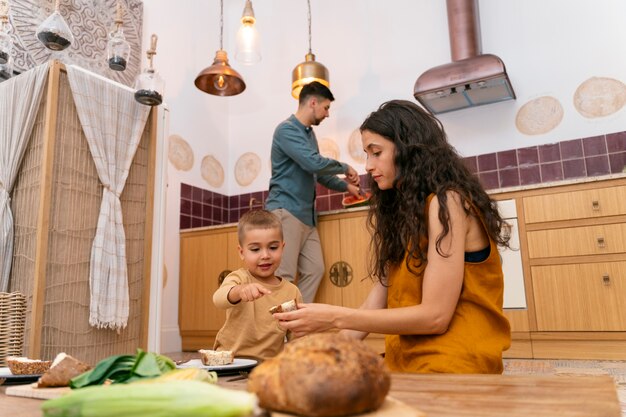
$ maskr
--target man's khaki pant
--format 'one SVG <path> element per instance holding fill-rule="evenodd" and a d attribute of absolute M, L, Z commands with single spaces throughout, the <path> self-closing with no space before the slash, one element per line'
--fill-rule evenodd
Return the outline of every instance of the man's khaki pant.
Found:
<path fill-rule="evenodd" d="M 285 209 L 277 209 L 272 211 L 280 220 L 282 224 L 285 245 L 281 263 L 275 274 L 287 280 L 296 283 L 302 294 L 305 303 L 310 303 L 314 301 L 316 293 L 324 274 L 324 261 L 318 232 L 316 228 L 304 224 Z"/>

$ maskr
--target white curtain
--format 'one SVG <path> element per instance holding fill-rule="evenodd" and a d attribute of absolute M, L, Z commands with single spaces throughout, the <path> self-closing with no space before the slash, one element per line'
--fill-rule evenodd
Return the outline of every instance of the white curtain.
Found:
<path fill-rule="evenodd" d="M 39 108 L 43 90 L 48 70 L 48 64 L 42 64 L 18 76 L 0 83 L 0 292 L 8 292 L 13 253 L 14 230 L 13 217 L 10 204 L 10 194 L 13 188 L 23 156 L 25 152 Z"/>
<path fill-rule="evenodd" d="M 71 89 L 81 124 L 94 160 L 99 178 L 104 187 L 100 212 L 95 236 L 92 247 L 90 269 L 90 325 L 100 328 L 109 328 L 117 331 L 126 327 L 129 313 L 129 303 L 125 237 L 120 198 L 136 151 L 144 129 L 150 108 L 135 101 L 133 91 L 71 65 L 67 65 L 67 71 Z"/>

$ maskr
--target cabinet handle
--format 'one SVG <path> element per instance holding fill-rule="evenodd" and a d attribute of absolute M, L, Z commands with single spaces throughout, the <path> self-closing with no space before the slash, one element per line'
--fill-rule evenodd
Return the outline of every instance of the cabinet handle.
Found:
<path fill-rule="evenodd" d="M 218 277 L 218 285 L 221 285 L 223 282 L 226 276 L 230 274 L 233 271 L 226 269 L 221 272 Z"/>
<path fill-rule="evenodd" d="M 597 237 L 597 243 L 599 248 L 605 248 L 606 244 L 604 237 L 600 236 L 602 237 Z"/>
<path fill-rule="evenodd" d="M 352 268 L 347 262 L 340 261 L 333 264 L 330 268 L 329 273 L 329 277 L 332 284 L 338 287 L 345 287 L 351 283 L 353 276 L 353 272 Z"/>
<path fill-rule="evenodd" d="M 606 273 L 602 275 L 603 285 L 608 286 L 611 284 L 610 277 L 608 273 Z"/>
<path fill-rule="evenodd" d="M 599 211 L 600 209 L 600 204 L 598 200 L 593 200 L 592 203 L 592 210 L 595 211 Z"/>

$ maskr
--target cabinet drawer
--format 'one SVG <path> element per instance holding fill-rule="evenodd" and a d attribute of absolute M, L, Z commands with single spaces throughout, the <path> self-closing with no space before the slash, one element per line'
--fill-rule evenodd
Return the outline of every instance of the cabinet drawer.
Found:
<path fill-rule="evenodd" d="M 609 187 L 527 197 L 523 198 L 524 213 L 526 223 L 533 223 L 602 217 L 603 216 L 626 215 L 626 186 Z"/>
<path fill-rule="evenodd" d="M 539 258 L 592 255 L 626 253 L 626 223 L 600 225 L 532 231 L 527 232 L 528 252 L 530 259 Z"/>
<path fill-rule="evenodd" d="M 539 331 L 626 331 L 626 262 L 610 262 L 606 263 L 595 263 L 531 267 L 536 310 L 537 326 Z"/>

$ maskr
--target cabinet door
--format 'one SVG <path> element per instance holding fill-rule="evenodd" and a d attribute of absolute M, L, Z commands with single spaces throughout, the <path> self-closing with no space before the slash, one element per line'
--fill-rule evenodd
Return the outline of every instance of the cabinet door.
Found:
<path fill-rule="evenodd" d="M 190 331 L 218 331 L 225 320 L 225 312 L 215 308 L 212 299 L 213 294 L 219 286 L 219 276 L 221 272 L 227 269 L 228 253 L 228 233 L 218 233 L 216 234 L 185 236 L 181 237 L 180 262 L 179 324 L 181 332 Z"/>
<path fill-rule="evenodd" d="M 342 295 L 342 304 L 347 307 L 356 308 L 360 306 L 366 298 L 373 286 L 373 282 L 369 276 L 367 267 L 369 259 L 370 243 L 370 235 L 366 227 L 366 215 L 362 216 L 342 219 L 340 220 L 341 252 L 341 256 L 343 261 L 350 265 L 352 272 L 352 278 L 349 284 L 343 288 Z"/>
<path fill-rule="evenodd" d="M 626 214 L 626 186 L 618 186 L 614 187 L 596 188 L 595 189 L 566 192 L 545 195 L 526 197 L 523 200 L 526 223 L 532 223 L 601 217 L 606 216 L 622 215 Z"/>
<path fill-rule="evenodd" d="M 320 238 L 324 260 L 325 268 L 324 276 L 321 282 L 316 295 L 315 301 L 322 303 L 336 305 L 342 305 L 342 289 L 331 282 L 330 271 L 332 266 L 342 260 L 341 255 L 341 249 L 339 220 L 325 220 L 319 222 L 317 227 Z"/>
<path fill-rule="evenodd" d="M 596 263 L 543 266 L 532 267 L 533 285 L 538 331 L 626 331 L 626 262 L 608 262 L 606 263 Z"/>
<path fill-rule="evenodd" d="M 566 256 L 578 256 L 622 253 L 626 252 L 626 223 L 612 224 L 533 231 L 527 232 L 528 244 L 528 251 L 530 258 L 542 258 Z"/>

